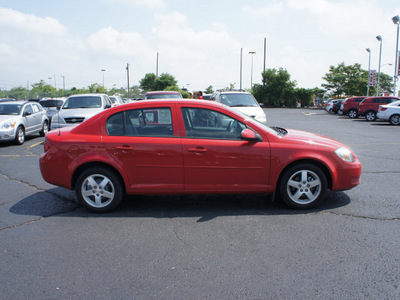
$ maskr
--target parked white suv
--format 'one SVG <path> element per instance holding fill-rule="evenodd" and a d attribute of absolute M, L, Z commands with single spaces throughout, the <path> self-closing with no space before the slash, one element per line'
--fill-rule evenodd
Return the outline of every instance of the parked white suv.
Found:
<path fill-rule="evenodd" d="M 260 106 L 256 99 L 250 93 L 242 91 L 215 91 L 211 97 L 211 100 L 227 105 L 249 116 L 262 123 L 266 124 L 267 118 L 263 110 Z"/>
<path fill-rule="evenodd" d="M 104 94 L 82 94 L 71 96 L 67 99 L 59 111 L 52 117 L 51 126 L 51 130 L 55 129 L 70 126 L 76 126 L 100 112 L 111 107 L 112 105 L 108 95 Z"/>

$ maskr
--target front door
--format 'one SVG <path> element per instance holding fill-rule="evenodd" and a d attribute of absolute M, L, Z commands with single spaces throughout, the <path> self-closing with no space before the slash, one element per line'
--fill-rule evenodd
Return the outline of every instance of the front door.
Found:
<path fill-rule="evenodd" d="M 233 191 L 262 192 L 266 191 L 268 184 L 270 160 L 270 149 L 268 141 L 252 142 L 240 140 L 240 133 L 247 126 L 243 123 L 217 111 L 200 108 L 188 108 L 182 107 L 182 114 L 187 134 L 187 138 L 182 138 L 182 145 L 184 161 L 185 179 L 185 189 L 195 192 L 214 191 L 228 192 Z"/>

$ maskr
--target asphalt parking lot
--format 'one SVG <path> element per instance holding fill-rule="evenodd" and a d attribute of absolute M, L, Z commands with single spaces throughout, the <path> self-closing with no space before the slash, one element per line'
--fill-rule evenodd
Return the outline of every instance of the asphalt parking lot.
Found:
<path fill-rule="evenodd" d="M 93 214 L 78 206 L 73 192 L 47 184 L 41 177 L 37 161 L 43 151 L 43 137 L 28 138 L 23 146 L 0 143 L 0 299 L 238 299 L 400 299 L 400 190 L 399 186 L 400 166 L 400 127 L 384 122 L 369 123 L 362 119 L 352 120 L 344 116 L 330 115 L 323 110 L 305 109 L 265 109 L 269 125 L 310 131 L 334 138 L 350 146 L 363 164 L 362 183 L 353 190 L 342 192 L 330 192 L 324 205 L 316 210 L 298 211 L 289 210 L 278 203 L 268 201 L 264 195 L 154 196 L 129 197 L 113 214 Z"/>

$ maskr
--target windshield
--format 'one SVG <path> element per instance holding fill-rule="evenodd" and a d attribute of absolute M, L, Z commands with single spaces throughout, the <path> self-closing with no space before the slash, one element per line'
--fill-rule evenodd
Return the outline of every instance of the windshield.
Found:
<path fill-rule="evenodd" d="M 0 115 L 19 115 L 22 105 L 20 104 L 0 104 Z"/>
<path fill-rule="evenodd" d="M 229 109 L 242 116 L 245 120 L 250 122 L 260 127 L 261 127 L 268 132 L 276 135 L 280 135 L 280 133 L 278 129 L 272 128 L 261 122 L 251 117 L 250 117 L 242 112 L 232 107 L 230 107 L 226 105 L 222 105 L 222 106 L 229 107 Z"/>
<path fill-rule="evenodd" d="M 84 96 L 80 97 L 72 97 L 67 99 L 63 107 L 61 108 L 65 109 L 86 108 L 101 108 L 101 97 L 97 96 Z"/>
<path fill-rule="evenodd" d="M 167 94 L 150 94 L 146 95 L 146 99 L 166 99 L 177 98 L 181 99 L 182 97 L 183 96 L 179 93 L 175 94 L 165 93 Z"/>
<path fill-rule="evenodd" d="M 236 93 L 234 94 L 221 94 L 221 101 L 222 103 L 232 107 L 257 107 L 258 105 L 257 101 L 255 99 L 251 94 L 245 93 Z"/>
<path fill-rule="evenodd" d="M 41 100 L 40 102 L 39 100 L 39 105 L 40 103 L 42 107 L 60 107 L 62 106 L 64 102 L 61 100 Z"/>

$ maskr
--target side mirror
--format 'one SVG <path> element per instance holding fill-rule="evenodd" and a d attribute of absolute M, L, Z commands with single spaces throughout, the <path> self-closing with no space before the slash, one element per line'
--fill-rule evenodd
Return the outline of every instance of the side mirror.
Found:
<path fill-rule="evenodd" d="M 24 112 L 23 116 L 26 117 L 31 115 L 31 113 L 27 111 L 25 112 Z"/>
<path fill-rule="evenodd" d="M 242 130 L 241 135 L 241 139 L 247 140 L 249 141 L 253 141 L 257 142 L 258 141 L 262 141 L 262 137 L 257 133 L 247 128 L 246 128 Z"/>
<path fill-rule="evenodd" d="M 107 109 L 111 108 L 111 104 L 109 104 L 107 103 L 105 107 Z"/>

